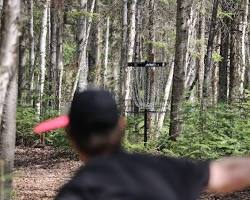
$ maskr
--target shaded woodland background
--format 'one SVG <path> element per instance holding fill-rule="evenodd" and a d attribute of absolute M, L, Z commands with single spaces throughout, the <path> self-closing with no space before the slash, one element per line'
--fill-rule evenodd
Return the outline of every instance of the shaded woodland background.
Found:
<path fill-rule="evenodd" d="M 250 55 L 249 0 L 84 0 L 0 0 L 1 23 L 0 54 L 0 158 L 5 161 L 4 170 L 9 173 L 13 166 L 15 144 L 24 146 L 49 145 L 65 149 L 70 148 L 62 129 L 39 138 L 33 135 L 32 128 L 39 121 L 65 113 L 75 92 L 84 90 L 91 86 L 102 87 L 109 90 L 114 94 L 123 115 L 127 116 L 128 126 L 124 147 L 130 151 L 139 151 L 195 158 L 217 158 L 227 155 L 241 155 L 250 153 Z M 136 80 L 132 69 L 126 66 L 128 62 L 143 62 L 146 61 L 166 62 L 166 66 L 162 72 L 161 79 L 154 81 L 160 84 L 155 90 L 149 91 L 152 97 L 159 97 L 157 102 L 160 112 L 152 112 L 149 116 L 149 139 L 147 147 L 143 147 L 143 108 L 138 108 L 133 97 L 133 86 Z"/>

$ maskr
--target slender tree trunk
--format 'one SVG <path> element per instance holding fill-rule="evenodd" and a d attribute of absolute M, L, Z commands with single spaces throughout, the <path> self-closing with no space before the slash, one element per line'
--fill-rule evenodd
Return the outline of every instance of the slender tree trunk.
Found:
<path fill-rule="evenodd" d="M 48 37 L 50 38 L 49 47 L 50 52 L 49 53 L 50 57 L 49 61 L 48 74 L 48 95 L 52 97 L 54 96 L 54 98 L 50 98 L 49 103 L 49 107 L 54 108 L 55 108 L 55 101 L 51 99 L 55 99 L 56 87 L 56 79 L 57 59 L 57 43 L 58 37 L 57 33 L 58 23 L 59 22 L 58 17 L 58 1 L 52 0 L 50 3 L 50 12 L 47 13 L 50 15 L 49 21 L 50 19 L 50 23 L 48 23 L 48 26 L 50 26 Z"/>
<path fill-rule="evenodd" d="M 171 68 L 169 74 L 165 89 L 164 94 L 164 101 L 162 109 L 163 113 L 162 112 L 159 116 L 158 125 L 157 124 L 158 130 L 161 130 L 162 129 L 165 117 L 169 102 L 173 80 L 174 64 L 174 62 L 172 62 Z M 158 131 L 156 136 L 158 137 L 160 136 L 159 134 L 160 132 Z"/>
<path fill-rule="evenodd" d="M 95 56 L 95 81 L 94 81 L 96 85 L 100 86 L 101 84 L 101 78 L 102 80 L 101 73 L 102 70 L 101 65 L 101 57 L 102 41 L 102 37 L 101 26 L 100 28 L 101 24 L 99 21 L 98 24 L 96 26 L 96 31 L 95 36 L 96 34 L 96 39 Z"/>
<path fill-rule="evenodd" d="M 235 24 L 234 19 L 231 23 L 230 38 L 230 66 L 229 83 L 229 103 L 232 103 L 234 100 L 234 96 L 235 80 L 235 75 L 236 71 L 235 70 L 235 54 L 236 56 L 235 47 L 235 39 L 236 41 L 234 29 L 235 27 L 234 22 Z"/>
<path fill-rule="evenodd" d="M 186 13 L 188 5 L 188 1 L 178 0 L 177 1 L 177 14 L 176 21 L 177 19 L 176 26 L 176 35 L 175 58 L 175 63 L 173 81 L 172 96 L 171 101 L 170 124 L 170 129 L 169 133 L 173 140 L 174 139 L 180 135 L 182 131 L 182 105 L 184 101 L 184 96 L 185 74 L 185 57 L 187 49 L 187 28 L 186 17 L 187 17 Z"/>
<path fill-rule="evenodd" d="M 221 37 L 220 54 L 222 58 L 222 60 L 219 64 L 219 90 L 218 101 L 221 102 L 226 102 L 227 100 L 227 85 L 228 81 L 227 78 L 228 64 L 229 46 L 229 31 L 227 30 L 230 30 L 230 20 L 228 17 L 224 17 L 223 22 L 224 22 L 224 26 L 221 31 Z M 225 8 L 223 8 L 224 13 L 229 11 Z M 225 7 L 227 6 L 225 5 L 221 5 Z"/>
<path fill-rule="evenodd" d="M 118 94 L 119 92 L 118 99 L 118 104 L 120 109 L 121 115 L 125 115 L 125 104 L 124 100 L 125 96 L 125 83 L 124 85 L 125 79 L 125 69 L 127 66 L 127 49 L 128 29 L 128 4 L 127 0 L 123 0 L 123 8 L 122 27 L 123 25 L 122 34 L 121 53 L 120 62 L 119 67 L 120 65 L 119 74 L 119 89 Z"/>
<path fill-rule="evenodd" d="M 198 95 L 201 103 L 203 102 L 203 92 L 202 94 L 203 89 L 204 77 L 204 73 L 205 65 L 204 67 L 205 53 L 205 31 L 206 27 L 205 10 L 205 0 L 202 0 L 201 3 L 200 13 L 199 26 L 198 39 L 200 42 L 199 46 L 198 47 L 198 51 L 200 56 L 198 62 L 198 70 L 199 78 L 198 76 L 199 82 L 198 91 Z M 203 107 L 201 104 L 201 109 Z"/>
<path fill-rule="evenodd" d="M 206 104 L 204 101 L 202 104 L 204 106 L 202 109 L 203 111 L 205 106 L 211 105 L 211 86 L 212 70 L 213 72 L 212 67 L 213 63 L 212 62 L 212 56 L 214 45 L 214 39 L 216 35 L 217 14 L 218 10 L 219 0 L 213 0 L 213 6 L 212 15 L 209 28 L 209 35 L 207 49 L 207 53 L 205 59 L 205 71 L 204 75 L 203 94 L 203 100 L 207 99 L 206 100 Z"/>
<path fill-rule="evenodd" d="M 39 99 L 36 106 L 37 108 L 37 113 L 40 119 L 41 119 L 42 112 L 42 108 L 44 96 L 44 86 L 45 82 L 46 64 L 46 44 L 47 32 L 47 28 L 48 24 L 47 23 L 48 17 L 48 12 L 49 0 L 46 0 L 44 7 L 42 21 L 42 25 L 40 43 L 40 64 L 39 87 Z M 45 142 L 44 135 L 41 136 L 41 141 L 42 145 L 45 145 Z"/>
<path fill-rule="evenodd" d="M 56 52 L 57 52 L 56 58 L 57 56 L 56 63 L 56 108 L 60 114 L 61 107 L 62 95 L 62 83 L 64 66 L 63 61 L 63 37 L 64 23 L 63 16 L 64 0 L 59 0 L 61 1 L 58 1 L 58 18 L 57 37 L 57 48 Z"/>
<path fill-rule="evenodd" d="M 128 50 L 128 62 L 132 62 L 133 61 L 134 51 L 135 42 L 136 28 L 136 16 L 137 0 L 132 0 L 130 12 L 130 17 L 131 15 L 130 22 L 130 34 L 128 40 L 128 45 L 129 43 Z M 132 101 L 131 96 L 130 86 L 131 84 L 131 68 L 126 68 L 126 73 L 125 78 L 126 76 L 125 85 L 125 110 L 127 110 Z"/>
<path fill-rule="evenodd" d="M 23 28 L 21 36 L 19 38 L 19 57 L 18 74 L 18 99 L 21 103 L 22 99 L 22 95 L 24 87 L 25 76 L 25 72 L 26 56 L 25 52 L 26 46 L 26 37 L 25 25 L 23 25 L 25 28 Z"/>
<path fill-rule="evenodd" d="M 110 19 L 111 18 L 107 17 L 106 30 L 105 45 L 105 51 L 104 66 L 104 86 L 107 87 L 108 85 L 108 65 L 109 49 L 109 37 L 110 33 L 109 35 L 110 31 Z"/>
<path fill-rule="evenodd" d="M 87 56 L 87 47 L 89 38 L 89 34 L 91 29 L 93 19 L 92 15 L 94 11 L 95 5 L 95 0 L 93 0 L 92 3 L 90 12 L 91 16 L 89 17 L 87 25 L 86 34 L 87 35 L 83 36 L 83 41 L 81 41 L 80 46 L 80 53 L 78 62 L 79 66 L 79 71 L 80 69 L 79 76 L 79 80 L 77 80 L 78 84 L 78 87 L 79 91 L 82 91 L 86 89 L 88 84 L 88 68 L 86 56 Z"/>
<path fill-rule="evenodd" d="M 92 26 L 89 41 L 90 39 L 89 45 L 89 49 L 88 53 L 89 57 L 89 75 L 88 80 L 89 82 L 94 84 L 100 86 L 99 78 L 100 74 L 101 65 L 100 64 L 100 53 L 101 37 L 100 39 L 101 33 L 100 35 L 101 27 L 101 18 L 98 18 L 97 20 L 93 22 Z M 99 14 L 100 11 L 99 6 L 99 0 L 96 0 L 95 11 L 95 13 Z"/>
<path fill-rule="evenodd" d="M 11 199 L 12 179 L 12 174 L 14 163 L 15 138 L 16 132 L 16 124 L 15 120 L 16 116 L 17 92 L 17 80 L 18 38 L 19 34 L 18 25 L 18 21 L 20 17 L 20 0 L 5 0 L 3 6 L 3 12 L 1 21 L 0 54 L 0 96 L 0 160 L 4 160 L 4 171 L 6 179 L 4 183 L 4 190 L 0 192 L 0 196 L 5 200 Z"/>
<path fill-rule="evenodd" d="M 34 32 L 34 25 L 33 8 L 33 0 L 30 0 L 28 4 L 29 22 L 29 77 L 30 83 L 28 80 L 28 83 L 29 87 L 28 87 L 30 92 L 28 94 L 32 93 L 32 92 L 34 89 L 34 78 L 35 60 L 35 49 Z M 28 97 L 29 100 L 31 98 L 29 94 Z"/>
<path fill-rule="evenodd" d="M 240 99 L 243 99 L 244 95 L 244 88 L 246 69 L 246 43 L 247 33 L 248 23 L 249 5 L 249 0 L 244 0 L 244 5 L 243 7 L 244 11 L 242 22 L 242 34 L 241 47 L 242 61 L 242 65 L 240 69 Z"/>

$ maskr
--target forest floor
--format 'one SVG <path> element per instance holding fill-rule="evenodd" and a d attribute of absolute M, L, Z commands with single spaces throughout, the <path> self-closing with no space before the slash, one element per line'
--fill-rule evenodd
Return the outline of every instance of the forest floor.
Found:
<path fill-rule="evenodd" d="M 81 164 L 76 158 L 76 157 L 63 152 L 57 151 L 50 147 L 40 148 L 17 147 L 16 152 L 15 170 L 14 181 L 14 191 L 15 200 L 49 200 L 53 199 L 59 188 L 66 182 L 67 182 L 75 171 Z M 222 196 L 217 196 L 209 194 L 203 194 L 200 200 L 250 200 L 250 190 L 236 193 L 230 195 Z"/>

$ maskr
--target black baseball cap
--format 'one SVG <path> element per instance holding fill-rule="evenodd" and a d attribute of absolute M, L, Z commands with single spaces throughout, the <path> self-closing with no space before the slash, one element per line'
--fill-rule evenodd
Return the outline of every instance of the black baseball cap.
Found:
<path fill-rule="evenodd" d="M 70 110 L 68 115 L 59 116 L 59 117 L 42 122 L 34 128 L 34 133 L 39 134 L 60 128 L 65 128 L 69 127 L 71 131 L 83 134 L 86 136 L 90 134 L 102 134 L 116 127 L 119 119 L 119 113 L 117 107 L 116 102 L 112 94 L 106 90 L 96 89 L 89 89 L 82 92 L 78 92 L 75 94 L 71 104 Z"/>

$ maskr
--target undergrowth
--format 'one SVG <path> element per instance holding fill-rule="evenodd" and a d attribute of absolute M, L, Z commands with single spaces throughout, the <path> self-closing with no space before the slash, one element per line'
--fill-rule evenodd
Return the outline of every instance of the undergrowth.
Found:
<path fill-rule="evenodd" d="M 232 106 L 221 104 L 214 108 L 209 109 L 201 115 L 199 106 L 190 105 L 190 104 L 185 105 L 184 114 L 183 134 L 175 142 L 170 140 L 168 131 L 169 127 L 169 120 L 167 117 L 162 130 L 157 130 L 152 127 L 151 133 L 148 144 L 144 148 L 143 141 L 143 127 L 144 125 L 143 116 L 128 117 L 128 126 L 125 139 L 123 144 L 126 149 L 131 152 L 144 152 L 158 154 L 158 153 L 172 156 L 205 159 L 213 159 L 225 156 L 250 154 L 250 101 L 239 104 L 231 105 Z M 28 107 L 18 107 L 17 112 L 17 144 L 29 145 L 39 142 L 39 137 L 34 135 L 32 131 L 33 126 L 38 122 L 35 111 L 35 109 Z M 58 148 L 69 149 L 68 141 L 63 130 L 58 130 L 46 134 L 46 141 L 47 145 L 51 145 Z M 56 112 L 51 111 L 45 114 L 46 118 L 56 116 Z M 160 131 L 160 137 L 156 138 L 155 135 L 156 131 Z"/>

